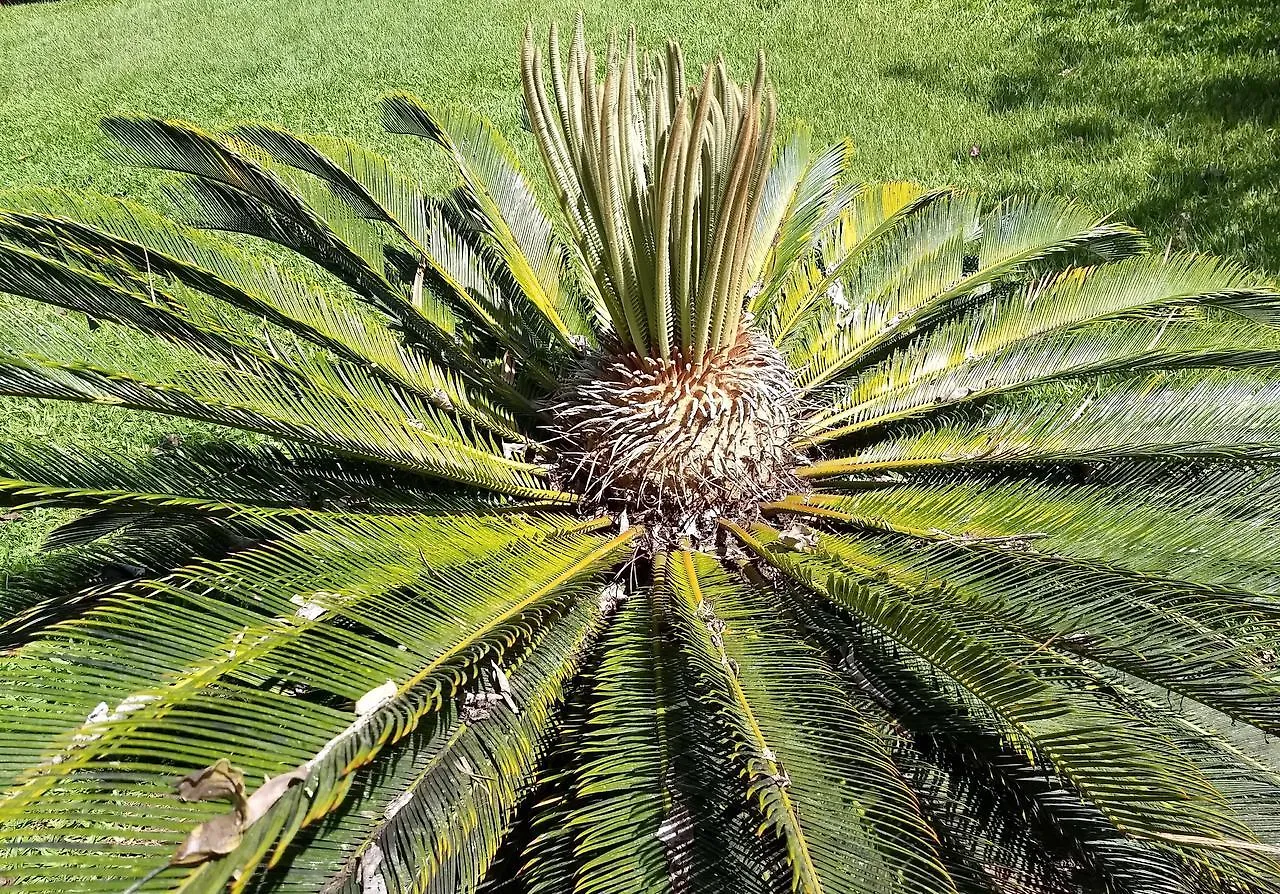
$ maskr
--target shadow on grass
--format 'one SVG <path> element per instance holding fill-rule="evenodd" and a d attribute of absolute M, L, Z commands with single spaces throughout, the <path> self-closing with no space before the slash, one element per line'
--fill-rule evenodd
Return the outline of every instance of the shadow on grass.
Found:
<path fill-rule="evenodd" d="M 886 75 L 953 92 L 984 105 L 995 121 L 1005 123 L 991 144 L 982 146 L 983 163 L 1016 172 L 1030 165 L 1076 167 L 1076 191 L 1104 204 L 1174 247 L 1212 251 L 1280 272 L 1280 9 L 1270 0 L 1028 0 L 1028 17 L 1013 46 L 1000 51 L 983 70 L 939 63 L 886 69 Z M 1127 184 L 1090 184 L 1099 173 L 1118 179 L 1127 173 Z"/>

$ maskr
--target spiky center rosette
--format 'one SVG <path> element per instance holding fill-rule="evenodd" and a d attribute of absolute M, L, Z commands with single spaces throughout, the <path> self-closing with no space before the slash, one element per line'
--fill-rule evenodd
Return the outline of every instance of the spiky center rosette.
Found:
<path fill-rule="evenodd" d="M 629 522 L 643 524 L 654 547 L 669 548 L 688 540 L 706 546 L 717 540 L 718 520 L 751 521 L 758 517 L 760 504 L 801 490 L 795 470 L 799 456 L 792 446 L 796 425 L 797 393 L 784 360 L 765 338 L 744 331 L 734 343 L 696 359 L 647 357 L 633 353 L 600 353 L 588 359 L 547 408 L 553 421 L 550 445 L 563 486 L 583 496 L 586 507 L 626 514 Z"/>

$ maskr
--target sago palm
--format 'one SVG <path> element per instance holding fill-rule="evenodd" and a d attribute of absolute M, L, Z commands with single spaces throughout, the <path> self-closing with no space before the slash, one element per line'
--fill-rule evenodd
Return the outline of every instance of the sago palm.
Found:
<path fill-rule="evenodd" d="M 522 61 L 525 109 L 551 188 L 534 186 L 503 139 L 476 115 L 395 95 L 382 106 L 388 129 L 438 143 L 462 173 L 458 189 L 437 197 L 358 145 L 255 126 L 215 135 L 176 121 L 111 118 L 104 125 L 137 163 L 181 174 L 183 223 L 105 196 L 11 195 L 0 218 L 0 291 L 77 312 L 53 329 L 28 313 L 7 318 L 0 367 L 2 393 L 172 414 L 254 434 L 147 456 L 11 442 L 0 453 L 8 504 L 85 510 L 52 533 L 44 559 L 9 579 L 3 595 L 0 880 L 13 891 L 494 892 L 1139 892 L 1143 894 L 1280 891 L 1280 761 L 1267 736 L 1280 732 L 1280 295 L 1266 278 L 1207 257 L 1149 251 L 1139 233 L 1068 203 L 853 181 L 847 146 L 811 153 L 804 131 L 782 134 L 763 63 L 743 87 L 717 61 L 691 81 L 677 45 L 648 60 L 628 40 L 598 65 L 579 28 L 564 61 L 553 29 L 548 64 L 527 38 Z"/>

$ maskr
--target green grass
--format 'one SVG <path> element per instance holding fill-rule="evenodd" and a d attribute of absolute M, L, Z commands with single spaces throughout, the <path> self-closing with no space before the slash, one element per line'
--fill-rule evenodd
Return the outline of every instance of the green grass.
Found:
<path fill-rule="evenodd" d="M 994 193 L 1047 189 L 1116 213 L 1175 246 L 1223 254 L 1272 271 L 1280 270 L 1280 26 L 1271 0 L 848 0 L 759 0 L 733 3 L 476 0 L 461 14 L 454 4 L 348 0 L 66 0 L 0 7 L 0 187 L 59 186 L 160 201 L 160 177 L 111 163 L 97 121 L 106 114 L 133 112 L 179 117 L 213 128 L 248 119 L 360 138 L 443 184 L 433 158 L 424 146 L 380 133 L 377 98 L 399 88 L 433 101 L 467 103 L 486 114 L 532 159 L 532 145 L 520 128 L 516 55 L 524 23 L 570 22 L 580 4 L 596 37 L 635 22 L 644 46 L 679 36 L 693 61 L 722 50 L 740 73 L 748 68 L 759 44 L 767 49 L 785 118 L 808 120 L 822 140 L 851 137 L 867 178 L 908 177 L 932 184 L 955 183 Z M 7 401 L 0 404 L 0 429 L 10 437 L 150 449 L 184 424 L 87 408 Z M 0 528 L 0 568 L 29 554 L 48 518 L 33 515 Z"/>

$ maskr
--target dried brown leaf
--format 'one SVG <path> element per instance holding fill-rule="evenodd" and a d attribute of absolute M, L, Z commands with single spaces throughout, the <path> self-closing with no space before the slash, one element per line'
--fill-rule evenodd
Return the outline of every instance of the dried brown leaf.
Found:
<path fill-rule="evenodd" d="M 224 758 L 207 767 L 192 773 L 180 780 L 177 785 L 178 794 L 182 801 L 190 802 L 212 800 L 228 800 L 238 805 L 244 802 L 246 795 L 243 772 L 233 766 Z"/>
<path fill-rule="evenodd" d="M 287 773 L 276 776 L 265 782 L 248 798 L 243 824 L 247 828 L 263 816 L 286 792 L 290 787 L 305 780 L 309 772 L 309 766 L 303 765 Z"/>
<path fill-rule="evenodd" d="M 220 815 L 196 827 L 180 845 L 170 860 L 170 865 L 191 865 L 198 864 L 214 857 L 232 852 L 239 844 L 244 826 L 240 812 L 234 810 L 228 813 Z"/>
<path fill-rule="evenodd" d="M 183 779 L 179 784 L 180 796 L 186 801 L 207 800 L 225 798 L 235 803 L 234 809 L 207 821 L 193 829 L 171 858 L 170 865 L 194 865 L 232 852 L 240 842 L 243 832 L 264 816 L 291 786 L 304 780 L 311 769 L 305 764 L 291 771 L 269 779 L 249 796 L 245 798 L 242 773 L 223 759 L 213 765 Z"/>

